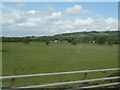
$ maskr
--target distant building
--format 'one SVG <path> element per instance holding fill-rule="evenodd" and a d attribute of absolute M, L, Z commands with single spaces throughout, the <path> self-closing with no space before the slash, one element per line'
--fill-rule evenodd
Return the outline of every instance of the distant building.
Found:
<path fill-rule="evenodd" d="M 106 44 L 108 44 L 108 42 L 103 42 Z"/>
<path fill-rule="evenodd" d="M 53 41 L 56 42 L 58 42 L 58 40 Z"/>
<path fill-rule="evenodd" d="M 95 43 L 95 41 L 88 41 L 91 43 Z"/>
<path fill-rule="evenodd" d="M 95 41 L 92 41 L 92 43 L 95 43 Z"/>

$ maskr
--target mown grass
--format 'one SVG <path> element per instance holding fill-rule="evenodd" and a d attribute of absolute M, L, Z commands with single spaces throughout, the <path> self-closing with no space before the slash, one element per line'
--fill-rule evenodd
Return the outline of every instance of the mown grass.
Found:
<path fill-rule="evenodd" d="M 46 43 L 38 42 L 30 42 L 32 43 L 26 45 L 22 43 L 3 43 L 2 58 L 3 58 L 2 62 L 3 76 L 15 75 L 34 74 L 44 73 L 61 72 L 69 71 L 88 70 L 100 69 L 113 68 L 117 68 L 118 66 L 118 47 L 117 45 L 111 46 L 107 45 L 87 44 L 79 44 L 75 46 L 72 45 L 68 43 L 50 43 L 49 47 L 44 44 Z M 55 82 L 61 82 L 66 81 L 79 80 L 83 78 L 82 74 L 73 74 L 71 75 L 55 76 L 39 77 L 29 78 L 17 79 L 16 83 L 19 84 L 27 85 L 40 84 Z M 111 71 L 113 72 L 107 72 L 103 73 L 101 72 L 88 74 L 88 78 L 106 77 L 115 72 Z M 6 82 L 11 82 L 8 80 L 4 80 L 3 83 Z"/>

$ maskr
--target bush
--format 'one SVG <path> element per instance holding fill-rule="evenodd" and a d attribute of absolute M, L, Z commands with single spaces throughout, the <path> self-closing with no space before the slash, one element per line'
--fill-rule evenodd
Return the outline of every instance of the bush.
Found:
<path fill-rule="evenodd" d="M 49 45 L 49 41 L 46 41 L 46 45 L 48 46 Z"/>
<path fill-rule="evenodd" d="M 105 44 L 106 39 L 104 38 L 106 37 L 99 37 L 96 41 L 97 43 L 101 45 Z"/>
<path fill-rule="evenodd" d="M 74 45 L 78 44 L 78 40 L 74 39 L 70 42 L 73 46 Z"/>
<path fill-rule="evenodd" d="M 25 44 L 29 44 L 30 42 L 28 37 L 25 37 L 23 40 L 24 45 Z"/>

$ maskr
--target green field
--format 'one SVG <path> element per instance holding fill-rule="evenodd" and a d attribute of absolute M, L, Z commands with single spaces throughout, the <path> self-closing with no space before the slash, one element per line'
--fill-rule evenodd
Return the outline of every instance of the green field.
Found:
<path fill-rule="evenodd" d="M 118 66 L 118 46 L 116 45 L 111 46 L 107 45 L 89 44 L 81 44 L 75 45 L 75 46 L 68 43 L 50 43 L 49 47 L 44 44 L 46 43 L 38 42 L 31 42 L 31 43 L 26 45 L 22 43 L 13 43 L 9 42 L 11 43 L 3 43 L 2 52 L 2 58 L 3 58 L 2 62 L 3 76 L 15 75 L 34 74 L 46 73 L 59 72 L 71 71 L 86 70 L 104 69 L 111 68 L 117 68 Z M 19 79 L 15 82 L 18 83 L 31 83 L 40 84 L 54 82 L 68 81 L 75 80 L 79 80 L 83 76 L 79 74 L 74 74 L 72 75 L 55 76 L 43 77 L 27 78 Z M 114 72 L 108 72 L 104 73 L 97 73 L 89 74 L 88 78 L 104 77 L 109 76 L 109 75 Z M 7 81 L 4 82 L 8 82 L 8 79 Z"/>

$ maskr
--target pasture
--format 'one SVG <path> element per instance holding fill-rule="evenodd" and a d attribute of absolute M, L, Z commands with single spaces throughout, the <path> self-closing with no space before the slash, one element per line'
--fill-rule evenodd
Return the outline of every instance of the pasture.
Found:
<path fill-rule="evenodd" d="M 116 45 L 113 46 L 105 45 L 92 44 L 84 43 L 76 45 L 75 46 L 68 43 L 63 42 L 59 43 L 50 43 L 50 45 L 46 46 L 45 43 L 41 42 L 30 42 L 32 43 L 26 45 L 22 43 L 8 42 L 4 42 L 2 46 L 2 71 L 3 76 L 16 75 L 38 74 L 43 73 L 62 72 L 69 71 L 89 70 L 102 69 L 113 68 L 117 68 L 118 66 L 118 46 Z M 78 80 L 82 79 L 82 75 L 78 74 L 74 74 L 72 75 L 54 76 L 27 78 L 19 79 L 15 82 L 18 84 L 24 83 L 23 84 L 23 86 L 29 84 L 27 85 L 34 84 L 41 84 L 53 82 L 70 81 L 74 80 Z M 88 75 L 88 78 L 104 77 L 108 76 L 114 72 L 108 72 L 104 73 L 98 72 L 100 73 L 93 73 Z M 5 82 L 9 82 L 9 80 L 4 80 L 3 83 Z"/>

